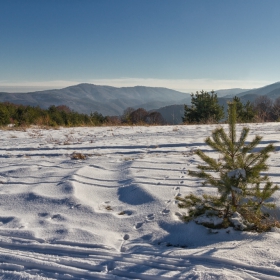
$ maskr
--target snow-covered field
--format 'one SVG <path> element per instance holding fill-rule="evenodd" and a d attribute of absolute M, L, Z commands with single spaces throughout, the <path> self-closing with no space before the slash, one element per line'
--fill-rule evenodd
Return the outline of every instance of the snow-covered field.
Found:
<path fill-rule="evenodd" d="M 194 126 L 130 127 L 102 127 L 49 130 L 30 128 L 25 131 L 7 130 L 1 131 L 0 172 L 0 279 L 280 279 L 280 230 L 275 229 L 270 232 L 260 234 L 235 231 L 231 229 L 212 231 L 194 223 L 185 224 L 179 219 L 183 211 L 178 208 L 174 197 L 192 192 L 197 194 L 214 190 L 201 187 L 198 180 L 188 176 L 187 170 L 195 168 L 199 160 L 193 153 L 194 149 L 210 149 L 204 144 L 204 140 L 216 126 L 208 125 Z M 276 152 L 271 154 L 269 175 L 274 182 L 279 184 L 280 156 L 280 124 L 276 123 L 252 124 L 250 135 L 260 134 L 264 136 L 262 146 L 272 141 L 276 147 Z M 280 191 L 273 196 L 278 208 L 276 215 L 280 216 Z M 86 159 L 70 159 L 74 152 L 85 155 Z"/>

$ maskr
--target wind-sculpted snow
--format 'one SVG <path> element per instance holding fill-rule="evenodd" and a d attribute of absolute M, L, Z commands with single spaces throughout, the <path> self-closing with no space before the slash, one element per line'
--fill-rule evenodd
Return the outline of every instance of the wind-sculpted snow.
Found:
<path fill-rule="evenodd" d="M 280 279 L 280 231 L 275 229 L 270 232 L 261 234 L 235 231 L 231 228 L 219 230 L 210 230 L 192 222 L 185 225 L 180 219 L 184 211 L 177 207 L 174 197 L 191 193 L 215 192 L 213 188 L 202 187 L 200 181 L 188 175 L 188 169 L 194 169 L 200 160 L 193 153 L 198 148 L 215 155 L 203 142 L 216 126 L 202 126 L 124 127 L 105 127 L 46 130 L 35 128 L 24 131 L 16 130 L 1 130 L 0 162 L 0 279 L 215 279 Z M 251 138 L 256 134 L 265 135 L 261 147 L 272 141 L 277 148 L 269 160 L 270 168 L 267 173 L 275 183 L 279 184 L 280 148 L 279 138 L 280 124 L 251 124 Z M 280 192 L 272 196 L 277 205 L 276 214 L 280 218 Z M 73 159 L 73 153 L 84 156 L 79 159 Z"/>

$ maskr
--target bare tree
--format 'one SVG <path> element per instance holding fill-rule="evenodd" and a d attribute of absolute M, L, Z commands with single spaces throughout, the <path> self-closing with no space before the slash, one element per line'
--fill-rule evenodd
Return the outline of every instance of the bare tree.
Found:
<path fill-rule="evenodd" d="M 125 109 L 122 116 L 121 117 L 121 121 L 124 123 L 129 123 L 131 122 L 130 117 L 131 114 L 135 109 L 131 107 L 129 107 Z"/>
<path fill-rule="evenodd" d="M 272 108 L 273 102 L 269 97 L 265 96 L 259 96 L 255 99 L 254 104 L 254 108 L 256 111 L 258 120 L 261 121 L 265 122 L 267 121 L 271 121 L 273 120 L 272 113 Z"/>
<path fill-rule="evenodd" d="M 149 124 L 164 124 L 165 121 L 164 120 L 161 114 L 161 113 L 154 111 L 156 112 L 152 112 L 147 115 L 146 118 L 145 122 Z"/>
<path fill-rule="evenodd" d="M 136 110 L 131 113 L 129 117 L 132 124 L 143 123 L 145 123 L 146 118 L 148 114 L 148 113 L 145 109 L 141 108 L 140 108 Z"/>
<path fill-rule="evenodd" d="M 279 121 L 280 119 L 280 97 L 278 97 L 274 102 L 272 108 L 272 112 L 273 120 L 275 121 Z"/>

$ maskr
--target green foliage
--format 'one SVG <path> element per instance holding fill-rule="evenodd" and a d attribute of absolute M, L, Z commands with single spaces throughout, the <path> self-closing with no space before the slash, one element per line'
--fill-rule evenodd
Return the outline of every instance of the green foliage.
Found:
<path fill-rule="evenodd" d="M 9 124 L 10 120 L 10 115 L 7 107 L 0 103 L 0 125 L 5 125 Z"/>
<path fill-rule="evenodd" d="M 237 115 L 235 102 L 229 103 L 228 110 L 228 116 L 229 130 L 227 134 L 221 126 L 212 132 L 212 137 L 208 137 L 205 141 L 211 148 L 220 154 L 219 159 L 210 157 L 200 150 L 196 150 L 196 154 L 203 160 L 204 164 L 197 166 L 198 171 L 189 171 L 189 175 L 203 179 L 205 185 L 216 187 L 218 195 L 214 196 L 204 195 L 200 197 L 190 194 L 184 198 L 178 197 L 179 207 L 188 209 L 189 213 L 184 219 L 187 221 L 203 216 L 208 217 L 214 217 L 222 219 L 218 225 L 212 223 L 211 226 L 221 227 L 225 227 L 231 224 L 237 226 L 234 222 L 235 217 L 239 215 L 243 221 L 239 228 L 242 229 L 253 229 L 258 231 L 267 230 L 271 227 L 273 223 L 266 210 L 275 207 L 275 204 L 268 202 L 272 195 L 279 189 L 277 185 L 273 185 L 267 176 L 261 174 L 261 172 L 268 170 L 267 160 L 270 153 L 275 149 L 271 143 L 259 151 L 254 150 L 261 141 L 263 137 L 257 136 L 249 143 L 245 143 L 249 132 L 249 128 L 244 127 L 238 139 L 236 133 L 236 121 Z M 205 225 L 209 226 L 209 223 L 204 222 Z M 266 227 L 262 226 L 266 223 Z"/>
<path fill-rule="evenodd" d="M 91 121 L 93 125 L 98 125 L 103 124 L 107 122 L 107 117 L 105 117 L 101 114 L 97 112 L 93 112 L 95 113 L 91 113 L 90 116 L 90 121 Z"/>
<path fill-rule="evenodd" d="M 240 99 L 236 95 L 233 99 L 233 103 L 234 101 L 236 104 L 237 122 L 242 123 L 246 123 L 253 122 L 256 116 L 256 114 L 254 110 L 253 104 L 249 102 L 248 100 L 246 104 L 243 104 Z"/>
<path fill-rule="evenodd" d="M 196 91 L 196 94 L 191 94 L 192 98 L 191 102 L 192 104 L 190 107 L 186 105 L 184 107 L 184 116 L 182 119 L 184 123 L 216 123 L 220 121 L 224 116 L 223 107 L 219 105 L 217 95 L 212 90 L 211 94 L 207 92 L 202 90 L 200 93 Z"/>
<path fill-rule="evenodd" d="M 29 125 L 35 125 L 58 126 L 78 126 L 85 125 L 89 126 L 94 125 L 101 125 L 107 122 L 107 118 L 96 112 L 91 114 L 90 116 L 85 114 L 80 114 L 71 110 L 66 106 L 62 105 L 58 106 L 51 105 L 47 110 L 45 110 L 39 107 L 35 107 L 22 105 L 17 105 L 9 103 L 0 103 L 0 125 L 6 125 L 10 123 L 18 126 Z"/>

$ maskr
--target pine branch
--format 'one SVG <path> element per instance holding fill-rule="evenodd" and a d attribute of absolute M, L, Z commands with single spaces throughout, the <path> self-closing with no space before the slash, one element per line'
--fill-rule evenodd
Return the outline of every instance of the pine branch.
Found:
<path fill-rule="evenodd" d="M 245 145 L 245 142 L 249 132 L 249 128 L 248 127 L 244 127 L 246 128 L 243 128 L 242 132 L 241 132 L 239 140 L 237 144 L 236 143 L 235 154 L 240 151 L 241 147 Z"/>
<path fill-rule="evenodd" d="M 255 137 L 252 142 L 247 145 L 246 144 L 242 150 L 241 151 L 243 155 L 244 153 L 244 155 L 250 152 L 259 144 L 262 139 L 262 137 L 260 136 L 255 136 Z"/>
<path fill-rule="evenodd" d="M 215 150 L 220 152 L 223 153 L 227 153 L 227 151 L 224 144 L 220 141 L 220 139 L 218 135 L 213 133 L 212 137 L 213 139 L 213 141 L 210 137 L 206 138 L 205 143 L 207 144 Z"/>
<path fill-rule="evenodd" d="M 230 138 L 226 134 L 223 128 L 222 128 L 217 131 L 217 132 L 220 138 L 223 140 L 225 145 L 226 145 L 226 148 L 229 154 L 232 155 L 233 153 L 233 143 L 232 143 Z"/>
<path fill-rule="evenodd" d="M 203 152 L 201 150 L 197 150 L 196 153 L 201 159 L 209 165 L 209 167 L 213 168 L 213 170 L 218 171 L 219 171 L 221 165 L 217 160 L 213 159 L 208 156 Z"/>
<path fill-rule="evenodd" d="M 251 165 L 255 164 L 255 165 L 264 163 L 268 158 L 270 156 L 267 154 L 275 150 L 275 146 L 274 148 L 273 144 L 270 144 L 264 148 L 261 152 L 255 154 L 251 154 L 247 157 L 245 161 L 246 163 L 246 168 L 250 167 Z"/>

